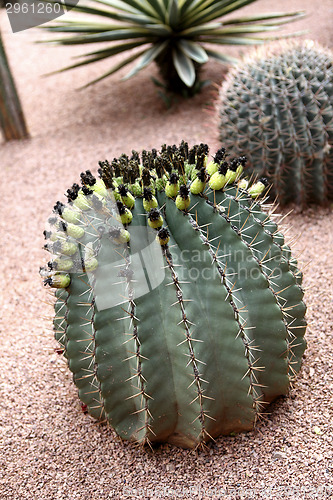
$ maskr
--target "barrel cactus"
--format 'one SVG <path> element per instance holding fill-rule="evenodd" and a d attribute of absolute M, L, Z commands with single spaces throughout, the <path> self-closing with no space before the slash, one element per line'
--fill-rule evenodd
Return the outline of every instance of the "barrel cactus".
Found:
<path fill-rule="evenodd" d="M 284 42 L 255 52 L 245 59 L 243 63 L 231 71 L 221 90 L 218 104 L 219 118 L 219 131 L 221 143 L 235 154 L 242 152 L 247 155 L 249 162 L 249 170 L 260 176 L 265 175 L 273 185 L 271 193 L 277 195 L 280 203 L 285 204 L 292 202 L 304 206 L 309 203 L 325 204 L 333 198 L 333 53 L 308 40 L 301 42 Z"/>
<path fill-rule="evenodd" d="M 55 288 L 55 335 L 67 360 L 82 402 L 89 413 L 97 419 L 109 422 L 121 438 L 142 443 L 167 442 L 189 449 L 220 435 L 252 429 L 268 403 L 287 392 L 299 369 L 306 344 L 304 337 L 306 326 L 301 274 L 297 263 L 276 224 L 265 208 L 262 193 L 267 185 L 264 178 L 250 185 L 241 175 L 247 160 L 242 156 L 229 161 L 223 147 L 209 160 L 207 144 L 190 147 L 183 141 L 179 147 L 162 145 L 161 150 L 123 155 L 111 162 L 100 162 L 99 176 L 95 177 L 89 170 L 81 173 L 82 186 L 75 184 L 67 191 L 68 203 L 57 202 L 44 233 L 46 240 L 45 248 L 53 255 L 47 265 L 40 270 L 45 285 Z"/>

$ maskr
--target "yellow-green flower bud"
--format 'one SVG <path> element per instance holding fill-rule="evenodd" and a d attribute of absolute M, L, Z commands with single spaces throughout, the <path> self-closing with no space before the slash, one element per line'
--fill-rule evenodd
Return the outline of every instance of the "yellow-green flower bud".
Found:
<path fill-rule="evenodd" d="M 205 188 L 207 175 L 205 167 L 202 167 L 197 173 L 196 177 L 191 184 L 190 188 L 190 192 L 193 194 L 198 194 L 203 192 Z"/>
<path fill-rule="evenodd" d="M 149 187 L 148 185 L 149 189 L 151 189 L 152 194 L 155 195 L 156 191 L 156 189 L 155 182 L 157 181 L 151 180 Z"/>
<path fill-rule="evenodd" d="M 167 228 L 161 228 L 158 232 L 156 239 L 159 243 L 162 247 L 163 246 L 167 245 L 170 239 L 170 237 L 169 232 Z"/>
<path fill-rule="evenodd" d="M 54 275 L 50 276 L 44 280 L 44 285 L 48 285 L 53 288 L 66 288 L 70 285 L 71 279 L 69 274 L 55 273 Z"/>
<path fill-rule="evenodd" d="M 165 190 L 165 186 L 166 186 L 167 179 L 165 175 L 164 174 L 162 178 L 157 178 L 156 183 L 156 187 L 157 191 L 161 192 L 161 191 Z"/>
<path fill-rule="evenodd" d="M 235 181 L 237 176 L 236 171 L 234 171 L 230 169 L 228 169 L 225 175 L 226 184 L 230 184 L 234 182 Z"/>
<path fill-rule="evenodd" d="M 120 244 L 124 244 L 129 242 L 130 240 L 130 233 L 126 230 L 124 228 L 118 227 L 114 227 L 110 229 L 108 234 L 111 239 L 113 243 Z"/>
<path fill-rule="evenodd" d="M 165 189 L 165 195 L 171 198 L 175 198 L 177 196 L 179 189 L 179 185 L 178 178 L 179 180 L 178 174 L 172 172 L 166 184 Z"/>
<path fill-rule="evenodd" d="M 60 220 L 56 218 L 50 218 L 49 221 L 51 225 L 52 223 L 57 230 L 57 233 L 54 234 L 57 235 L 61 238 L 61 234 L 63 233 L 63 237 L 69 236 L 75 239 L 79 239 L 83 237 L 85 233 L 84 229 L 81 226 Z"/>
<path fill-rule="evenodd" d="M 263 178 L 259 180 L 248 189 L 248 191 L 249 195 L 253 198 L 255 198 L 262 194 L 263 190 L 264 191 L 268 184 L 268 182 L 266 178 Z"/>
<path fill-rule="evenodd" d="M 73 201 L 74 206 L 83 211 L 88 210 L 91 208 L 91 194 L 85 195 L 82 190 L 80 190 L 78 194 L 76 199 Z"/>
<path fill-rule="evenodd" d="M 241 164 L 237 167 L 236 172 L 236 180 L 238 180 L 241 176 L 244 170 L 244 168 L 242 164 Z"/>
<path fill-rule="evenodd" d="M 73 209 L 65 208 L 61 216 L 65 221 L 73 224 L 77 224 L 80 222 L 81 214 L 78 210 Z"/>
<path fill-rule="evenodd" d="M 247 179 L 244 178 L 242 179 L 238 182 L 238 187 L 241 189 L 245 190 L 249 187 L 248 186 L 249 183 Z"/>
<path fill-rule="evenodd" d="M 67 231 L 68 236 L 72 237 L 75 239 L 79 239 L 83 237 L 85 233 L 84 229 L 80 226 L 69 223 L 67 223 L 67 228 L 66 233 Z"/>
<path fill-rule="evenodd" d="M 97 179 L 95 184 L 91 187 L 94 192 L 102 197 L 108 197 L 108 190 L 105 185 L 104 181 L 101 179 Z"/>
<path fill-rule="evenodd" d="M 143 195 L 143 206 L 146 211 L 149 212 L 152 208 L 156 208 L 158 205 L 157 199 L 156 198 L 152 193 L 151 189 L 149 188 L 144 188 Z"/>
<path fill-rule="evenodd" d="M 176 207 L 180 210 L 187 210 L 190 204 L 189 190 L 188 189 L 186 185 L 181 185 L 179 190 L 179 194 L 177 196 L 175 201 Z"/>
<path fill-rule="evenodd" d="M 143 205 L 144 209 L 148 212 L 149 211 L 153 208 L 156 208 L 158 205 L 158 203 L 155 197 L 153 196 L 149 201 L 144 199 L 143 201 Z"/>
<path fill-rule="evenodd" d="M 51 242 L 55 242 L 59 240 L 66 240 L 66 235 L 62 232 L 57 232 L 59 231 L 54 232 L 48 231 L 44 231 L 44 233 L 45 239 L 49 239 Z"/>
<path fill-rule="evenodd" d="M 130 209 L 134 207 L 135 203 L 135 199 L 133 195 L 129 192 L 128 191 L 127 195 L 122 197 L 122 201 L 126 207 L 130 208 Z"/>
<path fill-rule="evenodd" d="M 213 161 L 212 161 L 210 162 L 209 162 L 206 169 L 208 174 L 211 176 L 217 172 L 219 167 L 218 164 Z"/>
<path fill-rule="evenodd" d="M 151 227 L 155 229 L 160 229 L 163 224 L 163 219 L 160 213 L 160 211 L 155 208 L 151 209 L 148 215 L 148 225 Z"/>
<path fill-rule="evenodd" d="M 117 201 L 117 205 L 118 213 L 116 217 L 116 219 L 122 223 L 124 225 L 129 225 L 132 220 L 133 216 L 131 212 L 121 201 Z"/>
<path fill-rule="evenodd" d="M 66 207 L 64 204 L 59 201 L 58 200 L 54 207 L 54 212 L 60 215 L 61 218 L 67 222 L 74 224 L 78 224 L 80 221 L 81 213 L 80 211 L 73 208 Z"/>
<path fill-rule="evenodd" d="M 130 189 L 133 194 L 135 197 L 139 197 L 142 196 L 142 188 L 139 182 L 135 182 L 135 183 L 130 185 Z"/>
<path fill-rule="evenodd" d="M 63 238 L 59 238 L 53 243 L 47 243 L 44 247 L 46 250 L 54 254 L 57 254 L 70 256 L 74 255 L 77 251 L 78 248 L 76 243 L 71 242 Z"/>
<path fill-rule="evenodd" d="M 247 160 L 245 156 L 241 156 L 241 157 L 233 159 L 230 163 L 229 167 L 226 173 L 226 184 L 230 184 L 238 180 L 242 174 Z"/>
<path fill-rule="evenodd" d="M 112 190 L 111 197 L 113 197 L 116 202 L 119 201 L 123 202 L 122 201 L 121 196 L 118 190 L 118 186 L 117 185 L 113 191 Z"/>
<path fill-rule="evenodd" d="M 69 241 L 65 241 L 61 242 L 61 248 L 60 253 L 64 255 L 71 256 L 72 256 L 76 253 L 78 248 L 76 243 L 68 242 Z"/>
<path fill-rule="evenodd" d="M 84 268 L 86 272 L 92 272 L 97 269 L 98 265 L 98 262 L 96 258 L 93 257 L 89 259 L 84 261 Z"/>
<path fill-rule="evenodd" d="M 51 270 L 64 271 L 68 271 L 72 268 L 74 264 L 72 260 L 68 258 L 64 258 L 58 257 L 52 261 L 49 262 L 48 265 Z"/>
<path fill-rule="evenodd" d="M 209 187 L 214 190 L 219 190 L 223 188 L 226 183 L 226 179 L 225 175 L 217 171 L 211 177 L 209 181 Z"/>
<path fill-rule="evenodd" d="M 117 187 L 116 192 L 118 192 L 121 198 L 122 203 L 128 208 L 133 208 L 135 204 L 135 200 L 134 196 L 130 193 L 127 187 L 123 184 L 122 184 Z"/>
<path fill-rule="evenodd" d="M 190 192 L 193 194 L 198 194 L 203 192 L 205 187 L 205 182 L 200 181 L 200 180 L 201 179 L 197 178 L 191 183 L 190 188 Z"/>

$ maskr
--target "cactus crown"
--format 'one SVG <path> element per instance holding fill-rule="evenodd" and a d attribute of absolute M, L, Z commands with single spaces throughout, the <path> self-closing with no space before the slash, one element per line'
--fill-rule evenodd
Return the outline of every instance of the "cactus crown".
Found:
<path fill-rule="evenodd" d="M 161 152 L 151 151 L 100 163 L 99 179 L 87 171 L 81 175 L 82 187 L 75 185 L 68 191 L 68 204 L 57 202 L 45 236 L 48 240 L 45 248 L 55 254 L 47 267 L 40 270 L 45 284 L 56 289 L 54 329 L 56 338 L 62 346 L 81 399 L 90 414 L 101 420 L 107 420 L 122 438 L 145 443 L 166 441 L 184 447 L 193 447 L 218 435 L 251 429 L 267 404 L 281 394 L 285 394 L 299 368 L 305 347 L 304 334 L 306 326 L 301 274 L 289 248 L 272 217 L 264 211 L 261 195 L 266 184 L 260 180 L 250 186 L 241 176 L 245 163 L 243 156 L 225 164 L 226 152 L 221 150 L 209 161 L 207 145 L 201 144 L 191 148 L 183 141 L 179 147 L 162 146 Z"/>
<path fill-rule="evenodd" d="M 220 120 L 219 126 L 221 142 L 234 154 L 246 153 L 249 163 L 249 171 L 261 176 L 266 176 L 272 184 L 271 195 L 276 196 L 281 204 L 292 202 L 303 206 L 309 203 L 324 204 L 333 197 L 333 53 L 310 41 L 277 43 L 269 49 L 263 48 L 256 51 L 241 64 L 231 71 L 221 89 L 218 107 Z"/>

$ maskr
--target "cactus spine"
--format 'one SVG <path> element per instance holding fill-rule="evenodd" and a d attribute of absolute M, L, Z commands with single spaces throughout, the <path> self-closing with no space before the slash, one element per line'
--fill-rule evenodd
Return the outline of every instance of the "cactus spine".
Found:
<path fill-rule="evenodd" d="M 258 182 L 252 194 L 238 186 L 242 181 L 236 176 L 219 190 L 209 188 L 208 147 L 202 144 L 191 149 L 183 142 L 178 148 L 162 146 L 160 154 L 144 151 L 141 158 L 133 151 L 133 157 L 100 163 L 99 181 L 88 171 L 81 175 L 83 186 L 74 185 L 68 192 L 68 205 L 57 202 L 54 208 L 57 224 L 51 216 L 51 231 L 46 231 L 46 249 L 56 254 L 41 272 L 46 284 L 56 288 L 55 319 L 55 337 L 62 346 L 81 399 L 91 415 L 100 420 L 107 420 L 122 438 L 142 443 L 165 442 L 191 448 L 219 435 L 252 429 L 267 404 L 286 392 L 299 369 L 305 345 L 304 335 L 306 326 L 301 273 L 277 225 L 265 211 L 259 195 L 266 185 Z M 119 177 L 129 191 L 131 185 L 140 186 L 141 196 L 133 196 L 124 221 L 119 215 L 126 207 L 114 194 L 129 196 L 125 189 L 118 190 L 115 179 Z M 225 152 L 221 150 L 215 157 L 217 168 L 232 172 L 245 165 L 244 157 L 227 164 Z M 68 235 L 64 217 L 82 229 L 78 238 Z M 76 244 L 76 253 L 69 256 L 63 250 Z M 79 198 L 83 208 L 79 210 L 75 202 Z M 206 186 L 198 191 L 198 181 Z"/>
<path fill-rule="evenodd" d="M 240 65 L 231 71 L 221 89 L 218 106 L 219 116 L 219 127 L 221 143 L 235 155 L 245 153 L 249 162 L 249 171 L 257 175 L 267 177 L 272 184 L 271 195 L 277 195 L 280 203 L 285 204 L 292 202 L 302 206 L 311 203 L 325 204 L 333 198 L 333 54 L 310 41 L 292 43 L 286 42 L 275 45 L 270 49 L 263 48 L 256 51 Z"/>

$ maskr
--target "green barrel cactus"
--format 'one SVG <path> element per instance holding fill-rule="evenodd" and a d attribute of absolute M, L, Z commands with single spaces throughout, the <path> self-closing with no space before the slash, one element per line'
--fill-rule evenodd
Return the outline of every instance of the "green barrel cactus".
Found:
<path fill-rule="evenodd" d="M 272 184 L 272 195 L 277 196 L 280 203 L 285 204 L 292 202 L 302 206 L 311 203 L 324 204 L 333 198 L 333 54 L 310 40 L 296 43 L 280 43 L 269 49 L 263 48 L 247 58 L 242 64 L 232 70 L 221 88 L 218 105 L 219 119 L 219 131 L 221 143 L 234 154 L 244 153 L 248 158 L 250 171 L 258 175 L 267 177 Z"/>
<path fill-rule="evenodd" d="M 275 222 L 265 208 L 261 193 L 267 188 L 264 178 L 251 185 L 241 176 L 247 159 L 242 156 L 229 161 L 223 147 L 209 160 L 207 145 L 201 144 L 191 148 L 184 141 L 178 146 L 162 146 L 161 150 L 124 155 L 110 162 L 101 162 L 97 179 L 89 170 L 81 173 L 82 186 L 75 184 L 67 191 L 68 203 L 57 202 L 44 233 L 46 240 L 45 248 L 53 255 L 41 272 L 45 284 L 56 289 L 54 334 L 66 357 L 82 402 L 93 417 L 110 423 L 121 438 L 142 443 L 167 442 L 183 447 L 192 448 L 222 434 L 250 430 L 265 411 L 266 405 L 279 396 L 286 394 L 299 369 L 306 344 L 304 338 L 306 326 L 301 273 Z"/>

